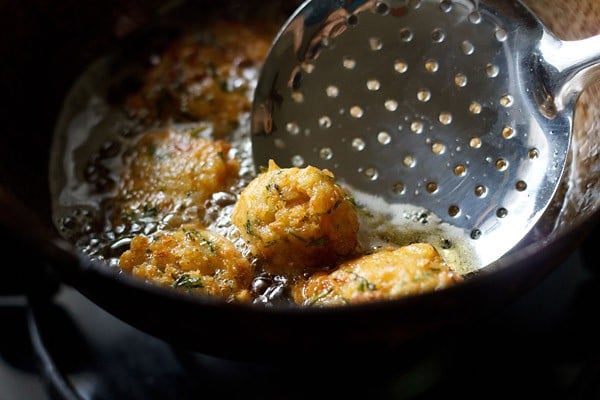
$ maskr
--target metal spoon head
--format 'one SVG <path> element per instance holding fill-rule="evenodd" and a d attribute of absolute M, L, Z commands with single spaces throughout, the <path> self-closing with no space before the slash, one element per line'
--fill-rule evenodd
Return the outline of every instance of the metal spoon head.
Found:
<path fill-rule="evenodd" d="M 474 250 L 478 267 L 486 266 L 510 251 L 531 230 L 551 201 L 562 175 L 570 144 L 572 110 L 557 112 L 544 89 L 544 65 L 538 49 L 540 40 L 549 33 L 535 16 L 518 1 L 387 0 L 383 1 L 315 1 L 306 1 L 282 28 L 264 65 L 254 98 L 252 144 L 256 165 L 265 165 L 271 157 L 282 167 L 311 165 L 331 170 L 338 180 L 356 192 L 376 196 L 389 207 L 405 204 L 420 207 L 438 217 L 441 222 L 460 230 L 464 239 Z"/>

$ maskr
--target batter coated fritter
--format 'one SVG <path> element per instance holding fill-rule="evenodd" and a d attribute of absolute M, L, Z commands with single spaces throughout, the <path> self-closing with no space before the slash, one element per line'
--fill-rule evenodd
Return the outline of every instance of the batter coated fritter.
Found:
<path fill-rule="evenodd" d="M 310 166 L 303 168 L 280 168 L 272 160 L 267 170 L 254 179 L 242 192 L 232 214 L 232 222 L 240 231 L 242 236 L 249 244 L 253 254 L 263 260 L 267 271 L 287 275 L 298 275 L 308 268 L 330 266 L 353 252 L 357 244 L 358 220 L 353 200 L 347 191 L 336 183 L 331 172 Z"/>

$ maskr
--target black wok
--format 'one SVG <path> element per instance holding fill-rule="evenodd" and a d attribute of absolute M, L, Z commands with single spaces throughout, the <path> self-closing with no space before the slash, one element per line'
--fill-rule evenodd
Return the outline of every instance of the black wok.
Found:
<path fill-rule="evenodd" d="M 598 224 L 600 217 L 600 166 L 598 151 L 599 125 L 593 121 L 600 119 L 600 97 L 596 86 L 582 95 L 587 107 L 578 108 L 575 129 L 575 141 L 568 167 L 571 180 L 565 182 L 553 205 L 539 225 L 520 247 L 462 284 L 442 291 L 382 303 L 326 309 L 296 309 L 281 306 L 265 307 L 225 303 L 217 300 L 187 296 L 165 288 L 150 286 L 89 259 L 59 235 L 52 222 L 48 175 L 49 154 L 54 126 L 64 98 L 77 76 L 97 57 L 116 48 L 151 22 L 167 7 L 160 2 L 115 1 L 93 2 L 65 1 L 57 4 L 40 1 L 2 3 L 0 7 L 0 24 L 2 31 L 0 86 L 4 97 L 0 133 L 0 247 L 3 258 L 0 288 L 5 293 L 25 293 L 32 299 L 52 292 L 58 282 L 74 287 L 94 302 L 127 323 L 177 346 L 213 355 L 241 359 L 315 357 L 345 355 L 350 357 L 388 355 L 410 347 L 410 343 L 441 332 L 455 324 L 493 313 L 535 285 L 574 251 Z M 167 3 L 173 15 L 190 18 L 218 17 L 224 12 L 238 12 L 234 2 L 197 1 L 187 5 L 183 2 Z M 598 33 L 599 19 L 592 24 L 572 25 L 588 34 Z M 565 38 L 583 36 L 583 32 L 571 32 L 549 21 Z M 291 10 L 293 2 L 280 2 Z M 177 9 L 190 6 L 184 13 Z M 264 2 L 255 1 L 256 9 Z"/>

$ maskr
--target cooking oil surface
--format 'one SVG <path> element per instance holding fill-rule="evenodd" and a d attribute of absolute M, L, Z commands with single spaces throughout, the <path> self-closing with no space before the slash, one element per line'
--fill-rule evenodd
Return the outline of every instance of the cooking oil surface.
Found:
<path fill-rule="evenodd" d="M 232 241 L 236 247 L 254 263 L 248 248 L 231 222 L 231 214 L 242 190 L 258 174 L 252 159 L 249 112 L 240 113 L 237 126 L 225 137 L 218 137 L 232 144 L 231 155 L 240 161 L 240 170 L 237 177 L 229 187 L 212 195 L 202 204 L 176 203 L 169 214 L 157 216 L 150 212 L 130 221 L 116 221 L 111 217 L 115 211 L 115 197 L 125 158 L 143 134 L 153 130 L 169 128 L 183 134 L 191 131 L 205 138 L 215 138 L 215 125 L 210 121 L 187 122 L 165 121 L 153 124 L 141 124 L 139 118 L 129 114 L 120 106 L 109 101 L 109 93 L 117 78 L 127 73 L 119 70 L 114 58 L 109 56 L 100 59 L 89 67 L 75 84 L 65 101 L 55 129 L 50 164 L 50 182 L 54 223 L 60 234 L 88 256 L 118 270 L 119 258 L 136 235 L 153 235 L 158 232 L 171 230 L 186 222 L 199 222 L 208 229 L 223 235 Z M 361 192 L 340 182 L 354 197 L 359 217 L 358 252 L 367 253 L 385 246 L 400 246 L 416 242 L 431 243 L 454 271 L 463 275 L 480 268 L 474 253 L 468 248 L 468 235 L 446 223 L 427 210 L 407 204 L 389 204 L 376 195 Z M 227 84 L 233 87 L 240 85 L 240 78 L 246 83 L 246 95 L 250 101 L 259 76 L 259 67 L 250 65 L 243 68 L 243 77 L 231 76 Z M 270 290 L 274 293 L 287 284 L 283 277 L 268 277 Z M 258 276 L 254 286 L 264 285 L 265 276 Z"/>
<path fill-rule="evenodd" d="M 428 243 L 435 247 L 445 261 L 456 272 L 463 275 L 473 272 L 481 267 L 475 252 L 471 247 L 468 238 L 468 232 L 447 223 L 427 209 L 409 204 L 392 204 L 375 195 L 362 192 L 351 187 L 346 186 L 354 196 L 359 209 L 360 228 L 359 233 L 359 243 L 366 250 L 387 246 L 397 247 L 419 242 Z"/>
<path fill-rule="evenodd" d="M 128 226 L 112 226 L 110 216 L 115 183 L 123 166 L 122 158 L 126 148 L 136 145 L 135 135 L 131 135 L 133 122 L 114 110 L 96 93 L 89 92 L 85 102 L 65 105 L 65 110 L 71 111 L 68 122 L 57 129 L 52 161 L 53 212 L 55 224 L 64 237 L 76 243 L 85 254 L 116 266 L 121 252 L 127 249 L 132 237 L 139 234 L 150 235 L 158 231 L 172 227 L 175 216 L 171 215 L 163 220 L 145 219 Z M 390 204 L 374 195 L 361 192 L 342 183 L 354 196 L 360 221 L 359 244 L 361 251 L 368 252 L 384 246 L 399 246 L 417 242 L 431 243 L 454 270 L 462 275 L 477 269 L 476 259 L 468 247 L 464 232 L 444 222 L 430 211 L 408 204 Z M 246 248 L 230 221 L 231 211 L 241 191 L 256 174 L 252 158 L 248 115 L 230 137 L 235 155 L 241 162 L 240 177 L 228 191 L 215 193 L 206 203 L 203 223 L 210 229 L 222 234 L 230 239 L 242 250 Z M 182 132 L 193 129 L 200 129 L 203 135 L 209 138 L 212 132 L 205 123 L 172 125 L 171 128 Z M 94 66 L 75 89 L 74 93 L 87 91 L 95 86 L 87 78 L 98 77 L 97 68 L 102 64 Z M 176 218 L 178 222 L 189 222 L 194 216 L 186 216 L 186 207 L 179 207 L 181 213 Z M 73 101 L 82 97 L 83 93 L 68 98 Z M 104 171 L 104 178 L 99 177 L 95 169 Z M 90 165 L 90 159 L 96 160 L 97 166 Z M 104 186 L 97 184 L 104 179 Z M 111 154 L 103 156 L 111 148 Z"/>

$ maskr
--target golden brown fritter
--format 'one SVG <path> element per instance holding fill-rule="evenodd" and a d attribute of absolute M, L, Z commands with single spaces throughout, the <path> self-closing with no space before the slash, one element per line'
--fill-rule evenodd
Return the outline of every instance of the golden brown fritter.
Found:
<path fill-rule="evenodd" d="M 136 221 L 147 217 L 157 221 L 163 220 L 166 215 L 181 215 L 188 210 L 193 210 L 187 218 L 181 218 L 182 222 L 201 217 L 203 202 L 216 192 L 226 190 L 239 173 L 239 161 L 230 155 L 231 144 L 222 140 L 213 141 L 199 136 L 199 130 L 182 131 L 166 128 L 165 129 L 148 133 L 142 136 L 126 159 L 116 198 L 115 225 L 122 221 Z"/>
<path fill-rule="evenodd" d="M 432 245 L 423 243 L 416 243 L 398 248 L 385 248 L 374 253 L 343 262 L 334 272 L 318 272 L 305 281 L 297 283 L 292 290 L 294 301 L 299 304 L 306 305 L 329 306 L 362 303 L 377 300 L 394 299 L 441 289 L 462 281 L 461 277 L 453 272 Z"/>
<path fill-rule="evenodd" d="M 242 192 L 232 214 L 232 222 L 240 231 L 243 238 L 249 243 L 252 253 L 264 261 L 266 271 L 288 275 L 300 275 L 306 268 L 327 266 L 352 253 L 357 244 L 358 219 L 352 199 L 347 191 L 335 183 L 333 174 L 327 170 L 320 170 L 311 166 L 304 168 L 279 168 L 271 159 L 268 169 L 255 178 Z"/>
<path fill-rule="evenodd" d="M 170 120 L 175 122 L 204 121 L 212 123 L 214 136 L 218 138 L 238 126 L 241 116 L 250 110 L 253 85 L 257 72 L 264 60 L 279 26 L 274 21 L 251 24 L 230 21 L 218 20 L 206 27 L 206 32 L 186 34 L 171 43 L 167 49 L 157 57 L 155 65 L 146 73 L 141 90 L 127 98 L 126 106 L 130 113 L 146 121 L 163 121 Z"/>
<path fill-rule="evenodd" d="M 127 159 L 118 191 L 115 222 L 143 220 L 153 223 L 177 216 L 154 237 L 134 236 L 128 251 L 121 255 L 119 262 L 122 269 L 150 282 L 223 298 L 229 301 L 251 301 L 253 296 L 250 290 L 252 280 L 262 269 L 271 274 L 285 276 L 291 282 L 294 300 L 297 304 L 335 305 L 398 297 L 444 287 L 460 279 L 447 266 L 430 245 L 413 245 L 400 249 L 386 249 L 374 254 L 343 262 L 350 257 L 356 257 L 359 223 L 353 200 L 347 191 L 336 183 L 332 172 L 311 167 L 281 169 L 273 162 L 241 192 L 231 218 L 261 269 L 254 272 L 249 259 L 236 250 L 231 241 L 196 224 L 202 216 L 204 203 L 213 193 L 229 189 L 239 175 L 239 161 L 230 157 L 231 144 L 222 140 L 209 140 L 204 137 L 222 138 L 233 130 L 250 110 L 253 85 L 279 25 L 246 25 L 235 22 L 217 21 L 207 27 L 207 32 L 185 35 L 172 42 L 165 52 L 159 54 L 145 76 L 141 90 L 127 98 L 126 109 L 145 123 L 196 121 L 206 121 L 205 132 L 164 129 L 143 135 Z M 305 273 L 315 274 L 306 280 Z"/>
<path fill-rule="evenodd" d="M 134 236 L 129 249 L 123 253 L 119 260 L 120 267 L 134 276 L 155 284 L 187 290 L 196 294 L 205 294 L 232 301 L 250 301 L 250 288 L 253 276 L 253 272 L 249 261 L 238 252 L 234 245 L 224 237 L 215 233 L 205 230 L 194 224 L 185 224 L 175 231 L 158 234 L 152 239 L 146 236 Z"/>

